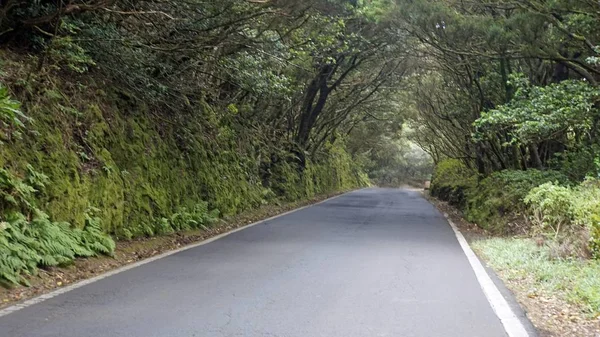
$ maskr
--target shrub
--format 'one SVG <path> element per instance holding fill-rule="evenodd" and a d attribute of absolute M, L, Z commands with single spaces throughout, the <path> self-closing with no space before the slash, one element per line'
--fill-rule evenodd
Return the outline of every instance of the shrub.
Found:
<path fill-rule="evenodd" d="M 572 203 L 571 199 L 573 192 L 569 187 L 562 186 L 549 182 L 532 189 L 525 199 L 525 202 L 531 206 L 534 221 L 540 228 L 543 231 L 551 230 L 555 239 L 561 234 L 561 230 L 568 230 L 565 227 L 573 224 L 571 211 L 572 209 Z"/>
<path fill-rule="evenodd" d="M 544 184 L 532 190 L 524 200 L 530 207 L 533 222 L 542 234 L 551 234 L 554 240 L 560 242 L 570 242 L 576 246 L 577 255 L 586 255 L 590 254 L 595 258 L 600 258 L 600 181 L 596 179 L 588 179 L 578 186 L 574 187 L 566 187 L 551 183 Z"/>
<path fill-rule="evenodd" d="M 525 198 L 531 189 L 548 182 L 555 182 L 566 183 L 567 179 L 562 173 L 555 171 L 543 171 L 532 169 L 524 171 L 507 170 L 495 173 L 479 182 L 476 188 L 470 189 L 467 193 L 466 215 L 469 221 L 473 221 L 485 228 L 500 232 L 506 231 L 507 217 L 513 217 L 521 215 L 527 208 L 524 202 Z"/>
<path fill-rule="evenodd" d="M 571 211 L 573 219 L 576 225 L 583 228 L 586 234 L 585 239 L 590 253 L 595 259 L 600 259 L 600 180 L 590 178 L 585 181 L 575 189 L 575 193 L 571 196 Z"/>
<path fill-rule="evenodd" d="M 596 214 L 595 213 L 590 224 L 590 229 L 589 248 L 591 256 L 595 259 L 600 259 L 600 215 Z"/>
<path fill-rule="evenodd" d="M 476 185 L 477 177 L 475 173 L 465 166 L 465 165 L 462 161 L 455 159 L 447 159 L 438 163 L 435 168 L 431 185 L 431 195 L 437 198 L 448 202 L 453 205 L 460 207 L 465 206 L 466 200 L 465 196 L 467 191 L 471 188 Z"/>

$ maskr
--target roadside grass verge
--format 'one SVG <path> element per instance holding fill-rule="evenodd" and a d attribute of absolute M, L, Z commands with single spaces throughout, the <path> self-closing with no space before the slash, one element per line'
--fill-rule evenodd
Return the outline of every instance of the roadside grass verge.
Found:
<path fill-rule="evenodd" d="M 484 256 L 489 265 L 493 268 L 507 281 L 520 283 L 529 289 L 527 296 L 534 297 L 539 295 L 554 296 L 571 303 L 582 309 L 583 314 L 593 317 L 600 317 L 600 261 L 572 259 L 552 259 L 549 248 L 544 246 L 540 247 L 531 239 L 499 238 L 494 238 L 472 242 L 472 246 L 480 254 Z"/>

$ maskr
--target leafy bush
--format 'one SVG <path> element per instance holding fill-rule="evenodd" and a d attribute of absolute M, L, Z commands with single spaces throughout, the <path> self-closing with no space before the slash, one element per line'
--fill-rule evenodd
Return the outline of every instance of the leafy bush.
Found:
<path fill-rule="evenodd" d="M 470 189 L 467 193 L 467 201 L 466 214 L 469 221 L 473 221 L 485 228 L 501 232 L 506 230 L 505 226 L 507 222 L 505 218 L 521 214 L 527 209 L 524 200 L 530 190 L 542 184 L 549 182 L 567 183 L 567 179 L 562 173 L 554 171 L 543 171 L 532 169 L 524 171 L 507 170 L 495 173 L 479 182 L 476 188 Z"/>
<path fill-rule="evenodd" d="M 462 161 L 455 159 L 447 159 L 438 163 L 434 171 L 433 178 L 431 184 L 431 195 L 440 199 L 448 202 L 453 205 L 461 207 L 465 206 L 466 200 L 466 192 L 471 188 L 476 185 L 477 179 L 477 175 L 467 167 L 465 165 Z"/>
<path fill-rule="evenodd" d="M 596 258 L 600 258 L 600 181 L 596 179 L 589 179 L 575 187 L 564 187 L 550 182 L 533 189 L 525 198 L 525 202 L 530 206 L 533 221 L 539 231 L 543 234 L 551 234 L 554 240 L 561 242 L 567 241 L 575 244 L 576 255 L 585 255 L 590 254 Z"/>
<path fill-rule="evenodd" d="M 588 242 L 582 242 L 583 244 L 587 243 L 587 247 L 592 257 L 596 259 L 600 259 L 600 180 L 590 178 L 585 181 L 575 189 L 575 193 L 571 195 L 571 212 L 576 225 L 583 228 L 585 232 L 584 239 Z"/>
<path fill-rule="evenodd" d="M 600 259 L 600 215 L 594 214 L 592 218 L 592 222 L 590 224 L 590 229 L 589 248 L 591 255 L 594 259 Z"/>
<path fill-rule="evenodd" d="M 561 234 L 561 230 L 569 230 L 565 227 L 573 224 L 571 210 L 572 205 L 571 200 L 573 192 L 569 187 L 562 186 L 549 182 L 532 189 L 525 199 L 526 203 L 532 206 L 534 221 L 544 231 L 550 229 L 555 239 Z"/>

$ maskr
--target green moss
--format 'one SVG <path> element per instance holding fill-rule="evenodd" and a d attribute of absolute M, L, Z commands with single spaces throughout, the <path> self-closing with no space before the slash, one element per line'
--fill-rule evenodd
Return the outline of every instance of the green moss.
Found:
<path fill-rule="evenodd" d="M 27 236 L 3 241 L 0 229 L 0 245 L 4 245 L 8 254 L 0 255 L 0 268 L 6 272 L 1 278 L 18 282 L 21 274 L 34 271 L 38 264 L 54 265 L 71 261 L 74 257 L 113 252 L 114 244 L 104 233 L 109 233 L 125 239 L 141 236 L 161 235 L 188 229 L 207 229 L 220 214 L 231 215 L 271 202 L 300 200 L 320 194 L 344 190 L 369 184 L 364 175 L 346 151 L 342 139 L 330 143 L 302 169 L 292 160 L 282 160 L 275 164 L 269 163 L 269 173 L 265 174 L 263 160 L 276 154 L 281 157 L 288 155 L 284 148 L 264 149 L 263 135 L 237 124 L 230 118 L 234 109 L 221 113 L 205 102 L 199 102 L 191 115 L 179 114 L 177 120 L 171 120 L 161 111 L 154 111 L 131 95 L 108 87 L 102 90 L 86 75 L 86 83 L 65 83 L 59 78 L 43 78 L 32 75 L 17 92 L 25 114 L 34 119 L 23 130 L 23 137 L 6 141 L 0 148 L 0 160 L 9 183 L 0 190 L 10 200 L 15 185 L 22 187 L 27 195 L 21 202 L 28 205 L 21 216 L 7 222 L 15 233 L 20 233 L 31 217 L 40 224 L 44 237 L 59 240 L 63 253 L 56 255 L 48 254 Z M 21 61 L 5 64 L 16 77 L 26 72 Z M 44 188 L 33 189 L 42 177 Z M 19 263 L 13 264 L 15 256 L 23 256 Z M 2 220 L 9 220 L 5 206 Z"/>
<path fill-rule="evenodd" d="M 471 170 L 461 161 L 457 159 L 447 159 L 438 163 L 435 168 L 431 185 L 431 195 L 445 201 L 447 201 L 451 204 L 463 208 L 466 203 L 466 195 L 467 191 L 475 186 L 477 182 L 477 174 Z"/>
<path fill-rule="evenodd" d="M 332 191 L 343 190 L 365 184 L 365 180 L 340 141 L 328 145 L 316 161 L 310 162 L 303 171 L 289 161 L 283 161 L 271 168 L 271 176 L 266 183 L 261 175 L 260 164 L 255 147 L 261 146 L 259 134 L 243 134 L 249 141 L 241 143 L 237 128 L 231 126 L 229 119 L 220 119 L 220 114 L 206 102 L 198 102 L 195 114 L 176 121 L 167 120 L 131 95 L 106 88 L 100 89 L 93 82 L 65 85 L 57 78 L 49 83 L 33 76 L 19 98 L 23 103 L 23 110 L 36 121 L 27 127 L 32 131 L 22 140 L 0 148 L 0 161 L 17 174 L 23 174 L 28 164 L 49 176 L 50 181 L 44 193 L 37 196 L 39 206 L 55 220 L 68 222 L 81 229 L 85 223 L 85 211 L 91 207 L 97 208 L 104 231 L 128 238 L 140 235 L 152 235 L 166 231 L 164 219 L 169 219 L 181 209 L 192 209 L 198 205 L 206 203 L 208 209 L 218 209 L 223 215 L 233 215 L 279 198 L 293 201 Z M 21 67 L 21 63 L 9 65 L 16 68 Z"/>
<path fill-rule="evenodd" d="M 289 201 L 299 200 L 308 191 L 303 191 L 301 182 L 302 178 L 298 168 L 295 163 L 284 162 L 277 163 L 273 169 L 273 177 L 272 187 L 276 194 L 284 196 Z"/>
<path fill-rule="evenodd" d="M 567 183 L 567 178 L 559 172 L 550 170 L 546 171 L 542 171 L 532 169 L 525 171 L 507 170 L 495 173 L 480 181 L 474 188 L 470 188 L 466 193 L 467 199 L 465 210 L 465 214 L 468 220 L 476 223 L 484 228 L 499 232 L 504 232 L 507 221 L 506 217 L 513 217 L 526 212 L 526 206 L 524 200 L 527 194 L 534 188 L 544 183 L 556 181 L 563 183 Z"/>

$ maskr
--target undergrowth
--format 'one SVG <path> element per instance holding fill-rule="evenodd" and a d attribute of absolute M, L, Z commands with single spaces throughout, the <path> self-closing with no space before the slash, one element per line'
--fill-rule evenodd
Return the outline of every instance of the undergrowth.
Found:
<path fill-rule="evenodd" d="M 531 190 L 524 200 L 530 207 L 531 218 L 539 235 L 548 237 L 555 242 L 557 246 L 561 248 L 558 255 L 593 257 L 600 260 L 600 180 L 593 178 L 589 178 L 577 186 L 566 186 L 550 182 L 539 186 Z"/>
<path fill-rule="evenodd" d="M 477 184 L 477 175 L 472 170 L 465 166 L 463 162 L 457 159 L 446 159 L 437 164 L 432 178 L 430 191 L 432 196 L 448 202 L 452 205 L 462 208 L 466 203 L 466 193 Z"/>
<path fill-rule="evenodd" d="M 101 219 L 94 215 L 97 209 L 90 208 L 84 215 L 85 222 L 82 228 L 75 228 L 66 222 L 53 222 L 48 215 L 36 207 L 33 195 L 46 185 L 44 185 L 48 178 L 30 168 L 28 178 L 23 180 L 4 169 L 0 169 L 0 206 L 2 211 L 0 226 L 0 283 L 19 283 L 28 284 L 24 275 L 36 274 L 38 267 L 49 267 L 70 264 L 77 257 L 88 257 L 100 254 L 112 255 L 115 248 L 115 243 L 109 236 L 102 232 L 101 225 Z"/>
<path fill-rule="evenodd" d="M 447 201 L 462 210 L 466 219 L 495 234 L 524 234 L 542 241 L 553 247 L 552 256 L 560 258 L 567 257 L 600 258 L 600 183 L 598 179 L 590 177 L 580 183 L 574 183 L 563 171 L 530 169 L 526 170 L 505 170 L 493 173 L 482 179 L 477 179 L 477 175 L 470 171 L 460 160 L 443 160 L 437 165 L 432 183 L 431 194 L 439 199 Z"/>
<path fill-rule="evenodd" d="M 465 214 L 468 220 L 476 223 L 484 228 L 494 232 L 501 233 L 506 231 L 506 224 L 510 218 L 521 217 L 521 221 L 526 220 L 522 215 L 526 216 L 527 207 L 524 200 L 529 192 L 534 188 L 542 184 L 549 182 L 558 182 L 562 184 L 567 183 L 567 178 L 562 173 L 555 171 L 542 171 L 534 169 L 525 171 L 507 170 L 494 173 L 482 180 L 473 188 L 466 191 L 466 199 Z"/>
<path fill-rule="evenodd" d="M 494 239 L 478 241 L 473 244 L 474 248 L 485 256 L 492 267 L 502 275 L 505 279 L 527 285 L 531 289 L 535 289 L 547 296 L 556 296 L 579 306 L 583 311 L 591 316 L 600 315 L 600 261 L 573 259 L 560 259 L 552 258 L 550 248 L 546 246 L 538 247 L 533 240 L 525 239 L 494 238 Z"/>

